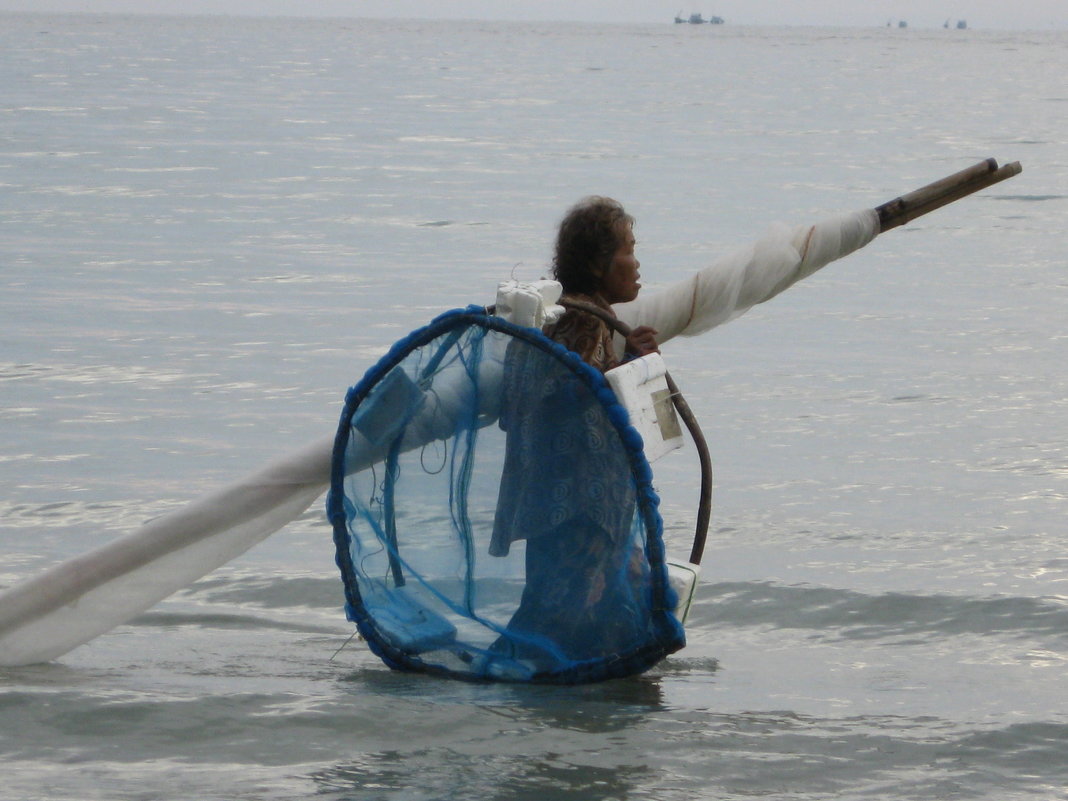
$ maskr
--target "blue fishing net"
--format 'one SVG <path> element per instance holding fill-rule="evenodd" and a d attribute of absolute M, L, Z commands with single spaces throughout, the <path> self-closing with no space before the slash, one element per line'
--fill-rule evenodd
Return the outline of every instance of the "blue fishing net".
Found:
<path fill-rule="evenodd" d="M 602 375 L 537 330 L 515 326 L 476 307 L 446 313 L 400 342 L 348 393 L 335 444 L 328 508 L 345 588 L 346 612 L 371 647 L 390 667 L 466 678 L 523 682 L 582 683 L 639 673 L 684 645 L 683 629 L 672 613 L 676 601 L 667 579 L 660 515 L 641 441 Z"/>

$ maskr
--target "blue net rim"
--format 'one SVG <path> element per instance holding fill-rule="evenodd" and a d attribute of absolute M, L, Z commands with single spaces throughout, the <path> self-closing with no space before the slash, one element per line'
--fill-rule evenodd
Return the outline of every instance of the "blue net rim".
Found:
<path fill-rule="evenodd" d="M 534 674 L 526 683 L 574 685 L 624 677 L 643 672 L 685 645 L 685 633 L 672 612 L 676 604 L 675 592 L 668 583 L 663 538 L 663 522 L 658 510 L 660 499 L 652 485 L 652 471 L 644 454 L 643 442 L 601 372 L 584 362 L 577 354 L 550 339 L 540 329 L 518 326 L 488 312 L 484 307 L 475 305 L 445 312 L 400 340 L 347 391 L 332 452 L 331 483 L 326 504 L 336 549 L 336 559 L 344 585 L 347 612 L 374 653 L 393 669 L 437 674 L 472 682 L 509 681 L 505 679 L 455 671 L 418 660 L 379 637 L 360 597 L 344 505 L 345 458 L 354 414 L 375 385 L 412 351 L 460 327 L 473 326 L 506 333 L 554 355 L 587 385 L 605 407 L 611 421 L 620 435 L 636 484 L 638 509 L 646 528 L 646 557 L 649 563 L 651 588 L 660 637 L 656 641 L 627 653 L 576 664 L 565 669 Z"/>

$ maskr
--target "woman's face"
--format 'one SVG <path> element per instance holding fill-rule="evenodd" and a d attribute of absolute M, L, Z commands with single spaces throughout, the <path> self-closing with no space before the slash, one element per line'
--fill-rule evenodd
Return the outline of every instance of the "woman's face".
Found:
<path fill-rule="evenodd" d="M 635 240 L 631 226 L 624 224 L 622 243 L 614 255 L 608 270 L 601 280 L 600 293 L 608 303 L 612 304 L 633 301 L 638 295 L 641 285 L 638 281 L 640 264 L 634 254 Z"/>

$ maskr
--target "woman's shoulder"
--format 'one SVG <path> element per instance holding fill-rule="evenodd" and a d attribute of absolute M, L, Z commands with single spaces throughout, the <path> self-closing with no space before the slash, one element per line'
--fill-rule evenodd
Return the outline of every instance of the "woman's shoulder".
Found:
<path fill-rule="evenodd" d="M 547 336 L 576 353 L 587 363 L 602 371 L 609 369 L 616 364 L 611 340 L 612 334 L 607 324 L 600 316 L 579 309 L 569 308 L 556 322 L 543 329 Z M 610 306 L 597 296 L 573 293 L 563 295 L 561 301 L 571 300 L 594 305 L 614 316 Z"/>

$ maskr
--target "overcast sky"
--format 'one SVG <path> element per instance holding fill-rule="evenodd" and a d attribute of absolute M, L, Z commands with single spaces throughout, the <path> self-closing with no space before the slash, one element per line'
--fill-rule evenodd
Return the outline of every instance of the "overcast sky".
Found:
<path fill-rule="evenodd" d="M 687 16 L 693 12 L 723 16 L 730 25 L 768 24 L 867 27 L 906 20 L 910 27 L 929 28 L 964 19 L 972 29 L 1030 29 L 1068 28 L 1068 0 L 0 0 L 0 11 L 22 11 L 233 14 L 399 18 L 449 18 L 599 21 L 669 23 L 677 12 Z"/>

